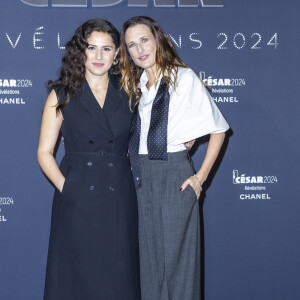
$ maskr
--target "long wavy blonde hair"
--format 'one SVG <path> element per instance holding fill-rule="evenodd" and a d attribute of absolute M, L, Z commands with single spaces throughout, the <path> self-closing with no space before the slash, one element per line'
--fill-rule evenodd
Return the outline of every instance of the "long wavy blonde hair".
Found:
<path fill-rule="evenodd" d="M 164 79 L 168 86 L 176 87 L 178 67 L 187 67 L 179 57 L 176 52 L 175 48 L 169 38 L 161 29 L 156 21 L 149 17 L 143 16 L 137 16 L 126 21 L 123 26 L 120 36 L 120 52 L 121 56 L 119 65 L 122 77 L 121 82 L 121 87 L 125 90 L 129 97 L 129 104 L 131 108 L 131 103 L 133 94 L 137 95 L 135 105 L 137 105 L 141 97 L 141 91 L 138 86 L 142 74 L 144 70 L 134 63 L 128 51 L 125 40 L 125 34 L 127 29 L 136 25 L 141 24 L 145 25 L 149 28 L 155 39 L 157 48 L 156 51 L 156 58 L 155 60 L 157 68 L 161 72 Z"/>

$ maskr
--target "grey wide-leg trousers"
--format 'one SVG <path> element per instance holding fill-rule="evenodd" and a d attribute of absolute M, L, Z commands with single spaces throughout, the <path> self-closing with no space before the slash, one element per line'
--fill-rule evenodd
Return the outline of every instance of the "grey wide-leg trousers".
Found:
<path fill-rule="evenodd" d="M 142 170 L 142 187 L 137 190 L 139 215 L 139 234 L 140 256 L 141 280 L 142 300 L 200 300 L 200 249 L 199 206 L 194 190 L 189 185 L 182 193 L 179 189 L 185 180 L 195 173 L 189 161 L 186 151 L 172 153 L 168 153 L 168 161 L 149 160 L 148 155 L 140 155 Z"/>

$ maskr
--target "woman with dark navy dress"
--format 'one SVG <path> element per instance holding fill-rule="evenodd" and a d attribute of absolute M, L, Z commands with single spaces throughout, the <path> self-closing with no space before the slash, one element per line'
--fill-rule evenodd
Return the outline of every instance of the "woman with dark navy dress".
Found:
<path fill-rule="evenodd" d="M 136 194 L 127 156 L 130 126 L 132 118 L 126 93 L 120 89 L 118 78 L 119 42 L 119 33 L 112 24 L 104 20 L 95 19 L 86 22 L 77 29 L 72 39 L 67 43 L 59 79 L 53 82 L 49 82 L 51 91 L 44 108 L 38 151 L 38 160 L 43 171 L 55 186 L 45 286 L 44 300 L 140 300 L 138 251 Z M 64 139 L 65 155 L 59 168 L 53 156 L 54 149 L 60 130 Z"/>
<path fill-rule="evenodd" d="M 120 68 L 122 75 L 122 85 L 130 97 L 134 92 L 138 103 L 135 108 L 129 144 L 129 152 L 138 199 L 141 288 L 142 300 L 200 300 L 200 237 L 198 200 L 202 187 L 219 153 L 228 125 L 197 75 L 181 61 L 170 40 L 155 21 L 148 17 L 134 17 L 125 22 L 121 34 L 120 50 L 121 54 Z M 195 174 L 186 151 L 186 143 L 209 133 L 210 137 L 206 155 L 199 171 Z"/>

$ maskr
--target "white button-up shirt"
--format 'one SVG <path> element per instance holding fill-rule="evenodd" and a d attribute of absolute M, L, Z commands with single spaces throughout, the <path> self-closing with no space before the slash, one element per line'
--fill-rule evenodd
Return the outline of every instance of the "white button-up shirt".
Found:
<path fill-rule="evenodd" d="M 197 75 L 190 68 L 178 68 L 177 83 L 175 90 L 171 87 L 169 89 L 170 97 L 167 136 L 167 152 L 178 152 L 186 149 L 184 143 L 208 134 L 225 132 L 230 128 L 221 113 L 212 99 L 206 88 L 202 83 Z M 141 120 L 141 128 L 139 154 L 148 154 L 147 145 L 147 138 L 150 125 L 152 106 L 157 93 L 162 75 L 160 77 L 157 84 L 152 85 L 149 91 L 146 86 L 148 79 L 145 70 L 140 79 L 140 86 L 142 94 L 138 108 Z"/>

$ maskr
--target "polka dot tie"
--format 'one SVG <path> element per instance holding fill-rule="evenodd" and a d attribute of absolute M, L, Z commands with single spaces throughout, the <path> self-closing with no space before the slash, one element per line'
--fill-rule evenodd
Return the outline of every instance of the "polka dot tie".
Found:
<path fill-rule="evenodd" d="M 150 125 L 147 140 L 148 156 L 150 160 L 161 160 L 168 161 L 167 148 L 167 138 L 168 116 L 170 97 L 168 87 L 163 78 L 162 78 L 152 107 Z M 137 190 L 141 185 L 141 171 L 140 160 L 138 155 L 139 151 L 141 124 L 140 115 L 139 117 L 138 107 L 135 108 L 131 129 L 129 144 L 129 152 L 133 176 L 136 188 Z"/>

